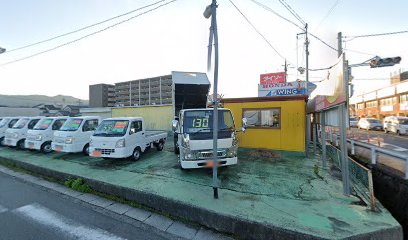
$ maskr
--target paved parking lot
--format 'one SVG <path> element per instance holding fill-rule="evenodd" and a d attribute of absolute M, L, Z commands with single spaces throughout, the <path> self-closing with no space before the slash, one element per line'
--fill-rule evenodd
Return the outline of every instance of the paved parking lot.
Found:
<path fill-rule="evenodd" d="M 125 160 L 108 160 L 88 157 L 77 154 L 54 153 L 47 155 L 38 152 L 22 151 L 6 148 L 0 148 L 0 158 L 14 159 L 50 169 L 125 187 L 151 193 L 163 197 L 215 212 L 225 216 L 232 216 L 249 220 L 253 222 L 323 238 L 342 238 L 375 232 L 400 229 L 399 225 L 385 208 L 378 212 L 371 212 L 364 206 L 358 204 L 359 200 L 355 197 L 345 197 L 342 193 L 342 185 L 338 178 L 339 173 L 330 168 L 326 169 L 316 168 L 322 165 L 317 158 L 305 159 L 302 154 L 285 152 L 244 149 L 239 150 L 239 165 L 220 169 L 220 199 L 214 200 L 212 196 L 211 181 L 212 177 L 210 169 L 203 169 L 183 171 L 179 169 L 175 154 L 169 148 L 159 153 L 153 148 L 137 162 Z"/>

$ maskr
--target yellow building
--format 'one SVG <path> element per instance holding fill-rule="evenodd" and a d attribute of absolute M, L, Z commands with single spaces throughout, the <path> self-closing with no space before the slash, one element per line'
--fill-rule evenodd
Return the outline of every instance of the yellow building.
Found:
<path fill-rule="evenodd" d="M 281 97 L 267 97 L 245 98 L 237 98 L 223 99 L 224 107 L 230 109 L 234 117 L 237 129 L 242 129 L 242 118 L 247 118 L 247 127 L 245 133 L 239 132 L 239 146 L 246 148 L 263 148 L 277 150 L 305 152 L 305 110 L 306 98 L 303 96 L 283 96 Z"/>

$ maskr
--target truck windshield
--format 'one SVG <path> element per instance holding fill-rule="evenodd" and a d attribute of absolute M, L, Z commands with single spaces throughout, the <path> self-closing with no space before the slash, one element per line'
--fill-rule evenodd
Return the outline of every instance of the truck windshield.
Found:
<path fill-rule="evenodd" d="M 46 119 L 43 119 L 36 124 L 33 129 L 36 130 L 44 130 L 48 128 L 51 124 L 53 121 L 53 119 L 48 118 L 44 118 Z"/>
<path fill-rule="evenodd" d="M 78 130 L 83 120 L 84 119 L 77 119 L 71 118 L 73 119 L 68 119 L 65 123 L 59 130 L 62 131 L 74 131 Z"/>
<path fill-rule="evenodd" d="M 0 122 L 0 128 L 4 127 L 7 123 L 8 121 L 8 119 L 2 119 Z"/>
<path fill-rule="evenodd" d="M 129 124 L 129 120 L 103 120 L 96 130 L 93 136 L 100 136 L 113 137 L 124 136 L 126 133 Z"/>
<path fill-rule="evenodd" d="M 190 139 L 211 139 L 213 130 L 213 110 L 197 110 L 195 111 L 185 111 L 183 119 L 183 132 L 190 134 Z M 218 132 L 219 138 L 230 138 L 232 133 L 235 128 L 233 118 L 231 112 L 228 110 L 218 110 Z"/>
<path fill-rule="evenodd" d="M 20 129 L 24 128 L 27 123 L 28 123 L 29 119 L 30 118 L 23 118 L 19 120 L 14 125 L 12 128 L 15 129 Z"/>

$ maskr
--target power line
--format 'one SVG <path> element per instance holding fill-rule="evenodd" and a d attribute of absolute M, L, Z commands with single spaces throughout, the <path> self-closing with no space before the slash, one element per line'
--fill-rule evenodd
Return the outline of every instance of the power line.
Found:
<path fill-rule="evenodd" d="M 372 56 L 376 56 L 376 54 L 369 53 L 357 50 L 350 49 L 348 48 L 344 48 L 345 51 L 348 51 L 361 54 L 366 55 Z"/>
<path fill-rule="evenodd" d="M 9 50 L 8 50 L 4 53 L 9 53 L 15 51 L 16 51 L 30 47 L 37 45 L 54 40 L 63 37 L 82 31 L 96 26 L 110 21 L 119 18 L 130 14 L 143 9 L 146 8 L 153 6 L 161 2 L 165 1 L 166 0 L 161 0 L 154 3 L 147 5 L 144 6 L 128 12 L 112 17 L 96 23 L 77 29 L 63 34 L 59 35 L 43 40 L 13 49 Z"/>
<path fill-rule="evenodd" d="M 292 9 L 290 5 L 283 0 L 279 0 L 279 1 L 293 16 L 300 22 L 304 25 L 306 25 L 306 22 Z"/>
<path fill-rule="evenodd" d="M 349 40 L 345 40 L 347 41 L 351 41 L 357 38 L 372 37 L 382 36 L 391 35 L 399 34 L 408 33 L 408 30 L 404 30 L 400 31 L 393 32 L 381 33 L 369 34 L 363 35 L 347 36 L 342 37 L 346 39 L 349 38 L 351 39 Z"/>
<path fill-rule="evenodd" d="M 162 4 L 156 7 L 143 12 L 124 20 L 104 28 L 95 32 L 91 33 L 79 38 L 65 43 L 49 49 L 36 53 L 32 55 L 11 61 L 5 63 L 0 65 L 1 66 L 9 65 L 10 64 L 25 60 L 30 58 L 35 57 L 60 48 L 66 46 L 84 39 L 97 34 L 105 31 L 109 29 L 129 21 L 142 15 L 146 14 L 176 1 L 178 0 L 172 0 L 172 1 Z"/>
<path fill-rule="evenodd" d="M 282 59 L 288 59 L 283 56 L 283 55 L 278 52 L 276 48 L 272 45 L 266 37 L 258 30 L 244 14 L 234 3 L 232 0 L 229 0 L 231 3 L 236 9 L 244 18 L 250 25 L 263 39 Z M 288 62 L 292 64 L 289 60 Z"/>
<path fill-rule="evenodd" d="M 336 0 L 325 16 L 324 16 L 318 25 L 315 30 L 328 18 L 338 4 L 339 4 L 340 0 Z"/>
<path fill-rule="evenodd" d="M 289 19 L 279 14 L 275 11 L 269 7 L 255 0 L 250 0 L 259 6 L 272 13 L 282 19 L 293 25 L 299 29 L 303 31 L 305 30 L 305 29 Z M 337 49 L 326 42 L 315 35 L 309 32 L 310 35 L 328 47 L 333 50 L 337 52 Z"/>
<path fill-rule="evenodd" d="M 337 62 L 329 67 L 314 69 L 309 69 L 309 71 L 316 71 L 329 70 L 334 67 L 342 61 L 342 58 L 339 58 Z"/>

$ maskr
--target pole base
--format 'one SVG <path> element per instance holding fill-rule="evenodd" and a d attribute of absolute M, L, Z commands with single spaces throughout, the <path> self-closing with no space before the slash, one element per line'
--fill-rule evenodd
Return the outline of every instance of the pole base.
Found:
<path fill-rule="evenodd" d="M 214 187 L 213 186 L 214 199 L 218 199 L 218 188 Z"/>

